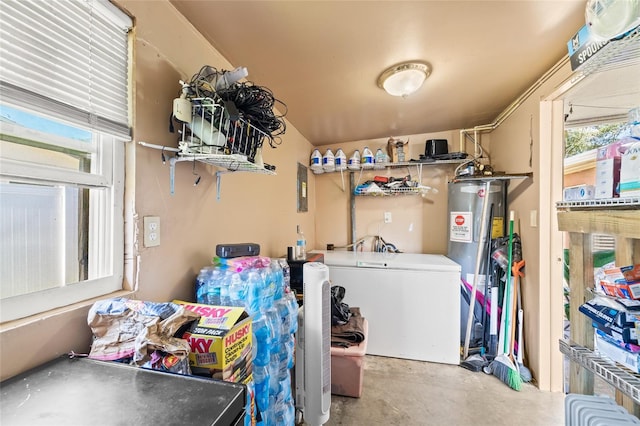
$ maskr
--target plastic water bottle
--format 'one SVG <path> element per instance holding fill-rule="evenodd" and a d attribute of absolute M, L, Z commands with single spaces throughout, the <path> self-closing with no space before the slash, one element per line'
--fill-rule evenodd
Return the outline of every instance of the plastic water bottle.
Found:
<path fill-rule="evenodd" d="M 347 161 L 346 156 L 340 147 L 336 152 L 334 160 L 335 166 L 335 170 L 338 171 L 342 171 L 347 169 Z"/>
<path fill-rule="evenodd" d="M 310 169 L 315 173 L 323 173 L 323 169 L 322 164 L 323 159 L 322 155 L 318 149 L 316 149 L 312 152 L 310 164 Z"/>
<path fill-rule="evenodd" d="M 349 158 L 347 167 L 351 170 L 359 170 L 360 168 L 360 154 L 358 150 L 355 150 L 355 151 L 350 158 Z"/>
<path fill-rule="evenodd" d="M 375 160 L 374 168 L 377 169 L 384 169 L 387 163 L 387 154 L 380 148 L 378 148 L 376 152 L 374 162 Z"/>
<path fill-rule="evenodd" d="M 264 295 L 264 288 L 263 279 L 259 272 L 255 270 L 250 270 L 247 276 L 246 297 L 245 308 L 250 315 L 255 315 L 259 313 L 263 303 Z"/>
<path fill-rule="evenodd" d="M 361 165 L 363 169 L 370 169 L 374 167 L 374 157 L 372 151 L 367 147 L 365 147 L 363 151 L 361 162 Z"/>
<path fill-rule="evenodd" d="M 267 309 L 264 312 L 266 319 L 267 324 L 271 332 L 271 342 L 269 350 L 276 353 L 279 351 L 279 347 L 278 347 L 281 336 L 281 324 L 280 317 L 277 310 L 274 307 Z"/>
<path fill-rule="evenodd" d="M 286 361 L 287 359 L 287 366 L 285 366 L 289 369 L 293 368 L 295 363 L 295 339 L 293 334 L 289 334 L 287 339 L 285 342 L 285 344 L 287 356 Z"/>
<path fill-rule="evenodd" d="M 298 328 L 298 314 L 299 306 L 297 302 L 296 297 L 293 293 L 287 293 L 285 297 L 287 302 L 287 306 L 289 311 L 289 318 L 290 320 L 288 333 L 292 334 L 296 332 Z"/>
<path fill-rule="evenodd" d="M 274 285 L 274 300 L 278 300 L 283 298 L 285 289 L 284 279 L 284 275 L 283 270 L 278 260 L 272 260 L 271 265 L 271 273 Z"/>
<path fill-rule="evenodd" d="M 195 287 L 196 299 L 197 303 L 207 303 L 207 284 L 209 277 L 209 275 L 213 267 L 208 266 L 201 269 L 196 279 Z"/>
<path fill-rule="evenodd" d="M 230 304 L 231 306 L 244 307 L 246 299 L 246 287 L 245 283 L 242 279 L 240 273 L 236 272 L 232 272 L 228 278 L 228 285 Z"/>
<path fill-rule="evenodd" d="M 225 306 L 231 306 L 230 291 L 229 287 L 230 277 L 233 272 L 228 269 L 221 278 L 220 281 L 220 305 Z"/>
<path fill-rule="evenodd" d="M 257 366 L 267 366 L 270 361 L 270 357 L 271 333 L 267 319 L 267 317 L 260 311 L 253 319 L 252 327 L 254 339 L 256 346 L 256 351 L 253 362 Z"/>
<path fill-rule="evenodd" d="M 270 376 L 269 372 L 268 363 L 264 366 L 258 365 L 254 365 L 253 369 L 253 373 L 255 390 L 255 395 L 256 403 L 258 407 L 261 412 L 267 409 L 269 404 L 269 388 Z"/>
<path fill-rule="evenodd" d="M 335 171 L 335 158 L 333 153 L 331 149 L 327 149 L 322 159 L 322 167 L 324 172 L 331 172 Z"/>
<path fill-rule="evenodd" d="M 297 227 L 297 237 L 295 251 L 295 260 L 306 260 L 306 239 L 299 225 Z"/>
<path fill-rule="evenodd" d="M 220 305 L 220 282 L 223 276 L 219 269 L 212 269 L 208 275 L 208 278 L 206 284 L 206 300 L 204 303 L 211 305 Z"/>

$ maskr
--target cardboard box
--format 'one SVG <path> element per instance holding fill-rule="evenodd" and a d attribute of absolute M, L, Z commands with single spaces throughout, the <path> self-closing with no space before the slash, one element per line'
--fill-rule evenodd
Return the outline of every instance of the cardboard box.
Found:
<path fill-rule="evenodd" d="M 410 157 L 408 150 L 408 145 L 409 141 L 402 141 L 398 139 L 390 138 L 387 145 L 387 152 L 389 157 L 389 161 L 393 163 L 409 161 Z"/>
<path fill-rule="evenodd" d="M 620 271 L 622 274 L 626 282 L 640 281 L 640 264 L 631 265 L 620 267 Z"/>
<path fill-rule="evenodd" d="M 605 293 L 610 296 L 623 298 L 628 299 L 640 300 L 640 282 L 632 283 L 613 283 L 605 281 L 600 281 L 600 285 Z"/>
<path fill-rule="evenodd" d="M 595 187 L 592 185 L 578 185 L 571 187 L 565 188 L 563 196 L 564 201 L 587 200 L 593 199 L 595 194 Z"/>
<path fill-rule="evenodd" d="M 621 159 L 620 174 L 620 197 L 625 197 L 640 196 L 640 141 L 638 141 L 629 146 L 622 155 Z"/>
<path fill-rule="evenodd" d="M 594 339 L 594 348 L 602 355 L 610 359 L 611 360 L 621 364 L 636 373 L 640 373 L 640 354 L 632 352 L 613 343 L 600 334 L 599 334 L 596 329 Z"/>
<path fill-rule="evenodd" d="M 174 300 L 174 303 L 184 305 L 186 309 L 198 313 L 202 317 L 196 322 L 181 337 L 188 340 L 190 348 L 189 359 L 190 365 L 194 370 L 201 369 L 208 369 L 212 377 L 231 382 L 245 383 L 251 378 L 252 364 L 252 319 L 241 307 L 215 306 Z"/>
<path fill-rule="evenodd" d="M 595 199 L 604 199 L 613 198 L 618 195 L 617 192 L 617 187 L 619 182 L 620 172 L 620 159 L 611 159 L 598 160 L 596 163 L 596 172 Z"/>

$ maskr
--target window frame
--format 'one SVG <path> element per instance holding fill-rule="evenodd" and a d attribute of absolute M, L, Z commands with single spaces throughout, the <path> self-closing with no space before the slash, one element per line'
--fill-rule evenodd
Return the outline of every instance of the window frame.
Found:
<path fill-rule="evenodd" d="M 29 163 L 24 161 L 0 158 L 0 177 L 12 181 L 25 183 L 75 185 L 91 188 L 99 188 L 105 191 L 92 195 L 89 205 L 89 264 L 91 268 L 101 272 L 110 269 L 111 273 L 100 278 L 93 278 L 46 290 L 0 299 L 0 323 L 22 318 L 108 294 L 123 289 L 124 277 L 124 201 L 125 175 L 125 140 L 112 135 L 93 131 L 94 137 L 98 138 L 98 155 L 100 174 L 92 174 Z M 8 106 L 28 111 L 30 109 L 15 105 Z"/>
<path fill-rule="evenodd" d="M 97 172 L 89 173 L 30 162 L 18 157 L 11 159 L 0 157 L 0 178 L 4 181 L 37 184 L 58 184 L 64 187 L 98 188 L 100 191 L 89 191 L 88 224 L 88 272 L 76 282 L 45 290 L 0 299 L 0 324 L 126 290 L 125 269 L 125 237 L 126 215 L 130 210 L 131 200 L 125 200 L 125 172 L 128 148 L 126 142 L 131 141 L 132 96 L 133 20 L 109 0 L 86 0 L 82 2 L 28 3 L 16 0 L 2 0 L 0 9 L 5 25 L 1 27 L 0 54 L 0 104 L 89 131 L 98 139 Z M 21 138 L 57 145 L 54 136 L 23 129 Z M 4 123 L 0 123 L 0 133 L 13 134 L 2 127 Z M 101 278 L 94 278 L 96 268 Z M 100 86 L 98 91 L 88 89 Z"/>

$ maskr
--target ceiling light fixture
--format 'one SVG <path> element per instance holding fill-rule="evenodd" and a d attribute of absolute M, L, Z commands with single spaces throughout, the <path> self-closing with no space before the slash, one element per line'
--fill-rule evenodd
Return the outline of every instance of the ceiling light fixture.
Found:
<path fill-rule="evenodd" d="M 431 71 L 427 64 L 415 62 L 406 62 L 391 67 L 383 72 L 378 79 L 378 86 L 383 89 L 392 96 L 399 96 L 406 97 L 418 90 L 429 75 Z"/>

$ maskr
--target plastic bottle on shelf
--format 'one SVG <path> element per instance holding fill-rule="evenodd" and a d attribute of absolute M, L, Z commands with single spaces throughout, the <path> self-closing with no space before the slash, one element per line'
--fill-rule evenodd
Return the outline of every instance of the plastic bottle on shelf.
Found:
<path fill-rule="evenodd" d="M 310 164 L 310 168 L 313 172 L 318 174 L 323 173 L 323 169 L 322 164 L 323 159 L 322 155 L 318 149 L 314 149 L 314 151 L 312 152 Z"/>
<path fill-rule="evenodd" d="M 331 172 L 335 171 L 335 157 L 331 149 L 327 149 L 322 159 L 322 167 L 324 172 Z"/>
<path fill-rule="evenodd" d="M 380 148 L 378 148 L 375 155 L 374 162 L 374 168 L 377 169 L 384 169 L 387 163 L 387 154 Z"/>
<path fill-rule="evenodd" d="M 363 169 L 370 169 L 374 167 L 374 157 L 372 152 L 366 145 L 363 151 L 361 162 L 361 165 Z"/>
<path fill-rule="evenodd" d="M 336 152 L 334 161 L 335 165 L 335 171 L 342 171 L 347 169 L 347 161 L 346 156 L 341 148 L 339 148 Z"/>
<path fill-rule="evenodd" d="M 355 150 L 351 157 L 349 158 L 347 166 L 349 170 L 359 170 L 360 168 L 360 155 L 359 150 Z"/>
<path fill-rule="evenodd" d="M 306 260 L 306 239 L 299 225 L 297 227 L 297 236 L 295 250 L 295 260 Z"/>

